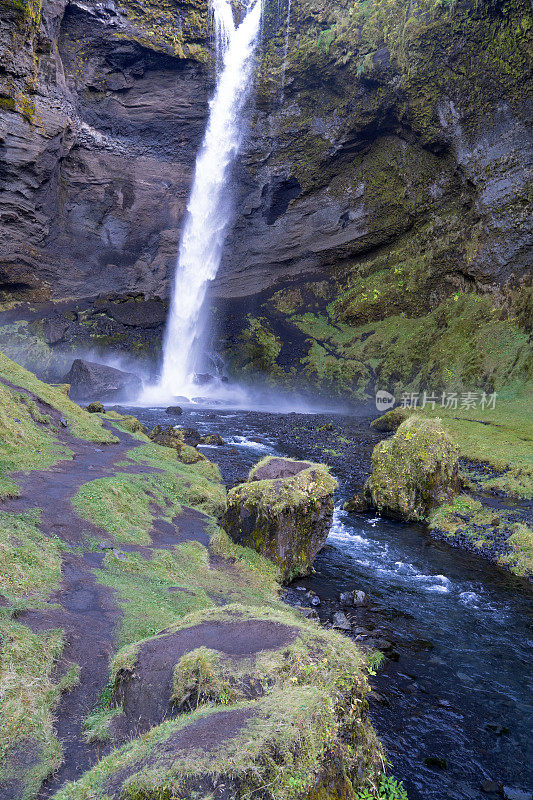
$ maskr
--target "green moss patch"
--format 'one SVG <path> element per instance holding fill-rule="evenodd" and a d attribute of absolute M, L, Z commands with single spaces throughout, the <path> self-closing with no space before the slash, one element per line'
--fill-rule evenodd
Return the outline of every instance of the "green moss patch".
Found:
<path fill-rule="evenodd" d="M 117 542 L 143 544 L 150 544 L 150 534 L 155 519 L 162 517 L 171 519 L 181 512 L 181 505 L 177 499 L 179 483 L 175 476 L 169 474 L 161 475 L 146 474 L 136 475 L 117 473 L 111 477 L 99 479 L 84 484 L 72 500 L 74 506 L 80 516 L 90 521 L 109 533 Z"/>
<path fill-rule="evenodd" d="M 15 612 L 44 605 L 52 592 L 58 589 L 61 581 L 61 554 L 59 541 L 42 535 L 39 530 L 39 510 L 16 515 L 0 511 L 0 661 L 0 694 L 2 701 L 0 712 L 0 792 L 5 792 L 7 796 L 33 797 L 44 778 L 60 765 L 61 749 L 54 732 L 52 715 L 62 693 L 77 681 L 77 668 L 73 664 L 59 680 L 54 674 L 54 669 L 63 649 L 63 635 L 61 630 L 49 630 L 35 634 L 25 625 L 15 620 Z"/>
<path fill-rule="evenodd" d="M 470 549 L 481 554 L 487 554 L 491 559 L 520 577 L 528 577 L 533 575 L 533 530 L 524 522 L 516 521 L 516 512 L 503 508 L 495 509 L 483 504 L 482 500 L 463 494 L 449 503 L 445 503 L 433 512 L 429 519 L 429 530 L 452 543 L 460 539 L 462 546 L 468 545 Z"/>
<path fill-rule="evenodd" d="M 70 458 L 73 452 L 56 438 L 56 430 L 49 419 L 40 413 L 35 403 L 26 395 L 16 391 L 0 383 L 0 436 L 2 440 L 2 447 L 0 453 L 0 496 L 15 496 L 19 493 L 16 486 L 8 474 L 19 471 L 23 472 L 37 469 L 44 469 L 56 463 L 60 460 Z"/>
<path fill-rule="evenodd" d="M 459 445 L 462 457 L 472 462 L 476 462 L 490 467 L 485 476 L 477 477 L 478 488 L 498 490 L 508 495 L 527 498 L 533 498 L 533 458 L 532 454 L 533 426 L 528 392 L 524 391 L 524 395 L 503 391 L 497 396 L 495 408 L 465 410 L 460 408 L 452 410 L 439 408 L 434 413 L 439 415 L 445 428 Z M 424 413 L 430 414 L 434 412 L 425 410 Z"/>
<path fill-rule="evenodd" d="M 72 401 L 57 387 L 46 384 L 39 380 L 31 373 L 0 353 L 0 377 L 32 393 L 36 398 L 60 412 L 68 422 L 71 433 L 77 437 L 97 442 L 110 442 L 117 441 L 116 437 L 104 428 L 100 419 L 97 415 L 92 415 L 82 409 Z"/>
<path fill-rule="evenodd" d="M 507 544 L 511 551 L 504 555 L 500 556 L 499 561 L 501 564 L 509 567 L 513 573 L 521 577 L 531 577 L 533 574 L 533 530 L 530 526 L 523 523 L 515 523 L 511 528 L 511 533 L 507 540 Z"/>
<path fill-rule="evenodd" d="M 61 579 L 61 544 L 59 540 L 45 536 L 39 530 L 40 511 L 36 509 L 22 514 L 12 514 L 0 511 L 0 593 L 8 602 L 9 606 L 18 608 L 43 602 L 54 590 L 58 589 Z"/>
<path fill-rule="evenodd" d="M 27 627 L 11 620 L 6 626 L 2 626 L 2 643 L 0 667 L 0 687 L 2 695 L 2 703 L 0 731 L 0 787 L 17 786 L 21 797 L 34 797 L 43 780 L 61 763 L 61 749 L 53 730 L 52 712 L 59 700 L 62 692 L 78 681 L 78 671 L 74 665 L 59 682 L 52 677 L 54 667 L 63 649 L 63 638 L 61 630 L 51 630 L 35 634 Z"/>

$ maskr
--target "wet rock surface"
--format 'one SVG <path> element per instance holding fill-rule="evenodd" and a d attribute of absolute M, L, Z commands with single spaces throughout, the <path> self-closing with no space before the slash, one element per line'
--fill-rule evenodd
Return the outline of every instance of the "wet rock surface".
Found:
<path fill-rule="evenodd" d="M 373 507 L 385 514 L 409 521 L 427 521 L 430 512 L 446 501 L 451 500 L 459 491 L 459 449 L 444 429 L 439 420 L 427 419 L 414 415 L 401 423 L 395 434 L 376 446 L 372 455 L 372 472 L 364 491 L 369 497 Z"/>

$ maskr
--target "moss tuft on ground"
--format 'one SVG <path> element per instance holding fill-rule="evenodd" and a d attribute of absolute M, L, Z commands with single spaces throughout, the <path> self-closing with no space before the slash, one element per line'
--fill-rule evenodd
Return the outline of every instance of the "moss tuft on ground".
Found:
<path fill-rule="evenodd" d="M 5 380 L 31 393 L 43 403 L 61 413 L 65 419 L 72 434 L 80 438 L 102 443 L 116 441 L 116 437 L 102 426 L 101 419 L 96 415 L 91 415 L 69 399 L 67 395 L 58 387 L 43 383 L 28 371 L 0 353 L 0 380 Z"/>

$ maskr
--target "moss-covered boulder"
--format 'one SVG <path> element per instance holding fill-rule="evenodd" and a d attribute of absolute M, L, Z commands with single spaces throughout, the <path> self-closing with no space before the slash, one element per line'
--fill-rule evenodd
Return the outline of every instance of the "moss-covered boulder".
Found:
<path fill-rule="evenodd" d="M 102 414 L 105 413 L 105 409 L 103 405 L 99 401 L 95 401 L 90 403 L 86 406 L 86 410 L 90 413 L 98 413 Z"/>
<path fill-rule="evenodd" d="M 180 460 L 187 464 L 197 463 L 198 461 L 207 460 L 203 454 L 199 452 L 196 448 L 187 442 L 184 433 L 185 429 L 176 428 L 172 426 L 163 427 L 157 424 L 149 434 L 149 438 L 157 444 L 175 449 Z"/>
<path fill-rule="evenodd" d="M 282 581 L 288 582 L 298 575 L 309 574 L 316 554 L 324 545 L 331 526 L 333 510 L 333 495 L 336 484 L 325 465 L 269 456 L 252 468 L 247 482 L 240 484 L 229 492 L 223 526 L 230 536 L 239 544 L 251 547 L 268 557 L 278 566 Z"/>
<path fill-rule="evenodd" d="M 444 428 L 439 419 L 426 419 L 416 414 L 404 421 L 392 437 L 378 444 L 374 449 L 372 459 L 372 473 L 365 489 L 374 507 L 385 514 L 411 521 L 425 521 L 430 512 L 442 503 L 452 498 L 460 489 L 458 469 L 458 448 Z"/>
<path fill-rule="evenodd" d="M 195 612 L 159 634 L 120 650 L 112 665 L 111 731 L 115 744 L 126 743 L 98 763 L 76 783 L 66 785 L 54 800 L 119 800 L 126 797 L 136 800 L 211 798 L 261 798 L 265 800 L 354 799 L 359 791 L 375 789 L 382 770 L 382 751 L 368 718 L 366 662 L 356 643 L 335 632 L 326 630 L 275 603 L 264 610 L 231 604 L 224 607 Z"/>

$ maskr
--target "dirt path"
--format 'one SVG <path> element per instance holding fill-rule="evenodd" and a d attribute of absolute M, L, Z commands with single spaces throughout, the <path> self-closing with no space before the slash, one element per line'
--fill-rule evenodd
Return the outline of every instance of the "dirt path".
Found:
<path fill-rule="evenodd" d="M 113 651 L 116 627 L 121 615 L 112 589 L 97 583 L 93 572 L 103 564 L 104 552 L 79 552 L 79 546 L 86 542 L 88 535 L 110 542 L 109 533 L 77 515 L 71 501 L 82 485 L 95 479 L 112 476 L 115 472 L 152 473 L 159 470 L 141 465 L 115 468 L 130 449 L 143 444 L 130 435 L 104 423 L 120 441 L 110 444 L 97 444 L 78 439 L 66 429 L 58 437 L 73 453 L 73 460 L 64 460 L 45 470 L 12 474 L 13 479 L 20 486 L 20 496 L 2 503 L 2 511 L 20 513 L 32 508 L 41 508 L 41 530 L 44 534 L 57 536 L 69 545 L 78 546 L 77 552 L 68 553 L 63 557 L 61 587 L 50 599 L 57 609 L 24 612 L 17 618 L 35 632 L 55 628 L 64 629 L 65 645 L 61 662 L 58 666 L 58 679 L 73 662 L 80 666 L 80 683 L 63 695 L 56 713 L 56 731 L 64 751 L 64 760 L 60 769 L 44 783 L 38 796 L 39 800 L 50 797 L 64 782 L 77 779 L 110 748 L 102 743 L 88 744 L 83 737 L 83 721 L 94 706 L 108 679 L 110 657 Z M 184 509 L 184 514 L 173 523 L 157 520 L 154 525 L 152 546 L 166 548 L 188 539 L 195 539 L 208 544 L 203 515 L 191 509 Z M 122 549 L 140 551 L 149 558 L 153 547 L 116 545 Z"/>

